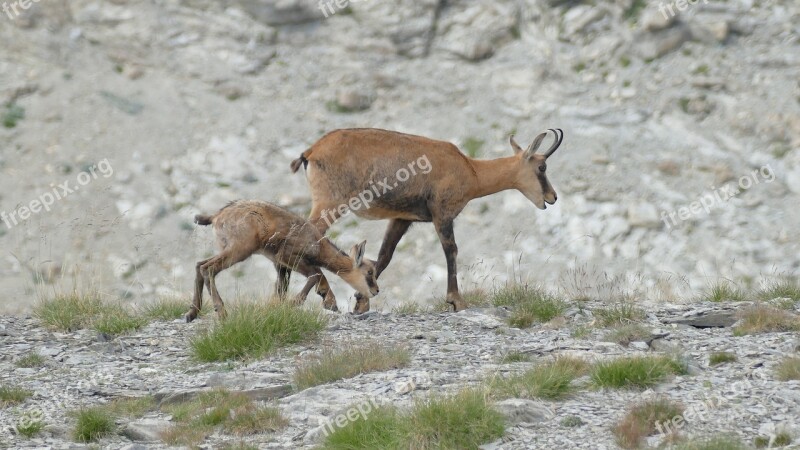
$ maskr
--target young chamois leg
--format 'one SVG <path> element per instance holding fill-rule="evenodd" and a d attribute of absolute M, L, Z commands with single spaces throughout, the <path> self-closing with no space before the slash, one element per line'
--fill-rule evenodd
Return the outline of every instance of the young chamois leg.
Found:
<path fill-rule="evenodd" d="M 401 239 L 411 226 L 412 222 L 407 220 L 399 219 L 392 219 L 387 227 L 376 265 L 376 279 L 383 272 L 390 262 L 398 244 Z M 356 313 L 366 313 L 370 308 L 369 299 L 363 299 L 361 295 L 356 292 L 356 305 L 354 311 Z"/>
<path fill-rule="evenodd" d="M 327 205 L 319 205 L 314 202 L 308 221 L 317 228 L 320 233 L 324 236 L 327 230 L 334 223 L 341 217 L 338 206 L 333 204 Z M 336 299 L 324 274 L 320 273 L 319 281 L 317 285 L 316 293 L 323 298 L 323 306 L 327 309 L 334 311 L 338 311 L 336 304 Z"/>
<path fill-rule="evenodd" d="M 211 258 L 200 266 L 200 272 L 204 279 L 211 296 L 214 303 L 214 308 L 220 319 L 225 319 L 226 313 L 223 302 L 216 287 L 215 280 L 216 275 L 251 256 L 258 248 L 258 242 L 254 241 L 248 246 L 234 246 L 226 248 L 219 254 Z"/>
<path fill-rule="evenodd" d="M 211 258 L 200 261 L 196 265 L 196 271 L 195 288 L 193 301 L 191 309 L 184 315 L 186 322 L 192 322 L 197 316 L 202 308 L 202 300 L 204 284 L 204 278 L 201 272 L 201 266 L 209 261 Z"/>
<path fill-rule="evenodd" d="M 317 267 L 302 265 L 295 268 L 295 270 L 308 278 L 306 283 L 302 290 L 295 298 L 296 304 L 302 304 L 310 291 L 315 286 L 317 286 L 324 277 L 322 271 Z M 334 312 L 338 311 L 335 297 L 329 288 L 322 293 L 318 287 L 317 292 L 323 299 L 323 307 Z"/>
<path fill-rule="evenodd" d="M 445 255 L 447 263 L 448 275 L 447 302 L 453 305 L 455 313 L 456 312 L 466 309 L 467 305 L 461 297 L 458 289 L 457 272 L 457 262 L 456 264 L 458 250 L 455 240 L 452 220 L 436 220 L 434 217 L 434 225 L 439 236 Z"/>
<path fill-rule="evenodd" d="M 275 295 L 279 298 L 284 298 L 288 290 L 289 283 L 291 274 L 291 269 L 278 263 L 274 263 L 274 266 L 277 272 L 277 278 L 275 286 Z"/>

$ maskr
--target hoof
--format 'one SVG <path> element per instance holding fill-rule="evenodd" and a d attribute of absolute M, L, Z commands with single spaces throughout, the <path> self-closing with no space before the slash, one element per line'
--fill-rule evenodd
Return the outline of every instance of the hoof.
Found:
<path fill-rule="evenodd" d="M 458 312 L 467 309 L 467 305 L 466 303 L 462 298 L 453 296 L 455 297 L 448 297 L 447 302 L 448 304 L 452 305 L 453 309 L 453 312 Z"/>
<path fill-rule="evenodd" d="M 198 314 L 196 309 L 192 308 L 191 310 L 184 315 L 185 321 L 188 323 L 190 323 L 196 319 Z"/>
<path fill-rule="evenodd" d="M 356 300 L 356 304 L 353 313 L 356 314 L 362 314 L 368 312 L 370 309 L 370 304 L 369 299 L 365 299 L 359 298 Z"/>

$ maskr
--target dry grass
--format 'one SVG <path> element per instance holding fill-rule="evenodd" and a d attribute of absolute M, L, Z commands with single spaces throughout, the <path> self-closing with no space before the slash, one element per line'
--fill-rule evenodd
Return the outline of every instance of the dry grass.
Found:
<path fill-rule="evenodd" d="M 614 342 L 627 347 L 631 342 L 640 341 L 644 341 L 652 336 L 652 334 L 650 330 L 639 324 L 632 323 L 634 324 L 623 325 L 611 330 L 604 336 L 604 340 L 610 342 Z"/>
<path fill-rule="evenodd" d="M 599 325 L 607 327 L 618 327 L 632 324 L 643 320 L 645 316 L 644 311 L 635 305 L 631 301 L 625 300 L 621 300 L 613 303 L 609 306 L 604 308 L 598 308 L 594 309 L 593 313 Z"/>
<path fill-rule="evenodd" d="M 774 369 L 777 379 L 783 381 L 796 380 L 800 380 L 800 357 L 796 356 L 788 356 L 783 358 L 780 363 Z"/>
<path fill-rule="evenodd" d="M 665 397 L 659 397 L 654 399 L 644 401 L 631 407 L 624 417 L 612 430 L 618 445 L 627 449 L 639 448 L 646 437 L 655 433 L 658 429 L 657 425 L 667 424 L 677 417 L 682 416 L 684 408 L 681 404 L 672 401 Z"/>
<path fill-rule="evenodd" d="M 567 308 L 567 303 L 544 290 L 523 284 L 510 284 L 494 291 L 491 297 L 491 303 L 495 306 L 503 306 L 511 308 L 511 316 L 509 320 L 509 325 L 519 328 L 526 328 L 536 323 L 547 322 L 562 315 Z"/>
<path fill-rule="evenodd" d="M 779 308 L 760 304 L 741 310 L 738 314 L 739 324 L 734 329 L 734 335 L 739 336 L 762 333 L 775 332 L 787 332 L 800 330 L 800 318 L 796 315 Z"/>
<path fill-rule="evenodd" d="M 0 386 L 0 408 L 3 408 L 19 404 L 23 402 L 32 395 L 29 391 L 17 387 L 5 386 Z"/>
<path fill-rule="evenodd" d="M 352 377 L 358 374 L 383 371 L 407 366 L 410 361 L 410 353 L 405 347 L 389 346 L 375 342 L 345 344 L 343 349 L 326 352 L 302 363 L 297 368 L 294 374 L 294 383 L 300 389 L 306 388 L 338 380 Z"/>
<path fill-rule="evenodd" d="M 737 359 L 735 354 L 730 352 L 713 352 L 709 357 L 709 365 L 712 366 L 718 365 L 731 362 L 735 362 Z"/>
<path fill-rule="evenodd" d="M 28 353 L 15 361 L 15 366 L 22 368 L 35 368 L 43 366 L 45 363 L 46 359 L 42 356 L 37 353 Z"/>

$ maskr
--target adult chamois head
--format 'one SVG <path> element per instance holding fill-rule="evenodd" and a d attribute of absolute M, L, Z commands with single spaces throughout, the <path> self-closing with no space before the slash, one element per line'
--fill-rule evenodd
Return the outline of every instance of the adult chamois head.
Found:
<path fill-rule="evenodd" d="M 547 160 L 562 144 L 563 131 L 550 128 L 555 140 L 549 149 L 541 154 L 536 152 L 548 133 L 540 133 L 525 151 L 511 137 L 510 142 L 515 154 L 504 158 L 481 160 L 469 158 L 451 143 L 412 135 L 377 129 L 344 129 L 328 133 L 291 163 L 293 173 L 306 166 L 313 202 L 309 220 L 323 233 L 341 216 L 351 212 L 361 217 L 374 220 L 389 219 L 389 223 L 376 265 L 378 276 L 387 267 L 400 240 L 414 222 L 433 222 L 446 257 L 448 272 L 447 300 L 457 312 L 467 306 L 458 292 L 456 262 L 457 250 L 452 223 L 470 200 L 511 189 L 518 190 L 542 210 L 558 199 L 546 176 Z M 370 309 L 368 301 L 357 296 L 356 313 Z M 327 286 L 323 278 L 319 286 Z"/>

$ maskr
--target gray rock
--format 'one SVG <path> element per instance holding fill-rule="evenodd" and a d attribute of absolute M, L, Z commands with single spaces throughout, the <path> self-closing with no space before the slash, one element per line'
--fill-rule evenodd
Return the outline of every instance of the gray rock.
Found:
<path fill-rule="evenodd" d="M 534 424 L 549 420 L 556 415 L 545 403 L 533 400 L 525 399 L 506 399 L 495 404 L 495 408 L 505 417 L 509 425 L 516 425 L 522 423 Z"/>
<path fill-rule="evenodd" d="M 316 4 L 300 0 L 274 0 L 269 2 L 265 2 L 256 0 L 233 0 L 237 5 L 250 14 L 258 20 L 268 25 L 277 26 L 296 24 L 320 20 L 326 17 L 323 12 Z"/>
<path fill-rule="evenodd" d="M 152 442 L 161 440 L 161 434 L 172 424 L 168 421 L 156 419 L 141 419 L 130 423 L 129 423 L 122 427 L 121 433 L 125 436 L 134 441 L 141 441 Z"/>

